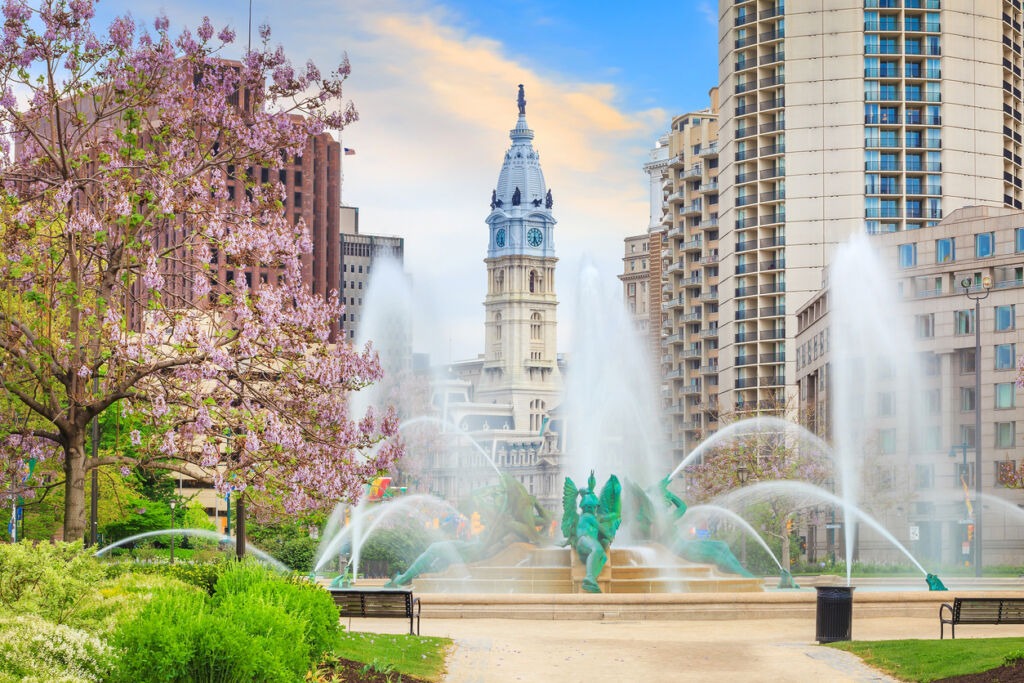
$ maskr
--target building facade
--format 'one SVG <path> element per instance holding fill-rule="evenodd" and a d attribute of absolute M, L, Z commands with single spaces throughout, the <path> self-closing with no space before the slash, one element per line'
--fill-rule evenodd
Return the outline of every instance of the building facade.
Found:
<path fill-rule="evenodd" d="M 927 231 L 901 231 L 878 236 L 872 242 L 896 278 L 892 287 L 920 363 L 920 385 L 913 387 L 915 434 L 906 437 L 895 427 L 899 403 L 890 399 L 900 387 L 882 384 L 876 396 L 863 397 L 872 405 L 858 414 L 869 417 L 876 469 L 885 470 L 886 479 L 898 493 L 899 504 L 882 511 L 884 524 L 917 558 L 952 565 L 970 561 L 973 530 L 971 510 L 983 505 L 983 557 L 985 565 L 1017 563 L 1024 540 L 1018 505 L 1024 502 L 1021 489 L 1021 461 L 1017 454 L 1017 432 L 1024 434 L 1024 403 L 1016 397 L 1017 359 L 1023 350 L 1024 310 L 1018 311 L 1024 289 L 1024 213 L 1013 209 L 970 207 L 954 211 Z M 801 415 L 809 429 L 831 441 L 833 428 L 835 342 L 830 337 L 830 290 L 826 288 L 796 312 L 795 369 Z M 864 560 L 896 560 L 891 544 L 864 531 L 859 550 Z M 966 280 L 970 296 L 982 296 L 979 320 L 975 320 L 975 306 L 962 285 Z M 975 448 L 981 444 L 982 468 L 975 472 Z M 978 475 L 986 499 L 974 500 Z M 976 434 L 975 409 L 981 409 L 981 434 Z M 980 331 L 980 359 L 975 356 L 975 330 Z M 977 373 L 981 373 L 981 395 L 976 394 Z M 824 541 L 829 534 L 811 534 Z"/>
<path fill-rule="evenodd" d="M 383 259 L 389 259 L 400 267 L 404 262 L 404 238 L 360 233 L 358 207 L 340 206 L 340 251 L 341 295 L 345 310 L 341 321 L 344 337 L 353 342 L 358 336 L 359 324 L 363 319 L 364 296 L 368 288 L 373 267 Z M 391 334 L 400 334 L 404 340 L 405 355 L 411 357 L 411 329 L 395 330 Z"/>
<path fill-rule="evenodd" d="M 795 312 L 815 295 L 836 245 L 856 232 L 885 233 L 932 229 L 946 213 L 965 205 L 1022 207 L 1021 6 L 1014 0 L 837 0 L 825 8 L 809 0 L 719 0 L 721 210 L 720 396 L 724 407 L 741 412 L 787 405 L 794 392 Z"/>
<path fill-rule="evenodd" d="M 668 138 L 667 194 L 661 229 L 656 231 L 660 240 L 661 268 L 660 281 L 651 285 L 661 289 L 661 347 L 657 356 L 661 358 L 663 383 L 662 394 L 674 460 L 679 461 L 708 432 L 717 428 L 718 411 L 719 219 L 718 89 L 711 89 L 709 108 L 674 117 Z"/>

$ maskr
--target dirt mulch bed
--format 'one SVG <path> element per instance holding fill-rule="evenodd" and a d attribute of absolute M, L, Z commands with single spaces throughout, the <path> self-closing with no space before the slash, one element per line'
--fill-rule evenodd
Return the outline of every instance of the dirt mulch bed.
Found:
<path fill-rule="evenodd" d="M 1011 665 L 1006 665 L 979 673 L 950 677 L 935 681 L 932 683 L 1024 683 L 1024 662 L 1017 662 Z"/>
<path fill-rule="evenodd" d="M 339 658 L 332 659 L 329 666 L 321 666 L 318 673 L 322 676 L 321 680 L 332 680 L 328 675 L 333 674 L 337 679 L 346 683 L 352 682 L 369 683 L 428 683 L 424 679 L 407 675 L 401 675 L 395 672 L 386 673 L 375 670 L 365 664 L 351 660 Z"/>

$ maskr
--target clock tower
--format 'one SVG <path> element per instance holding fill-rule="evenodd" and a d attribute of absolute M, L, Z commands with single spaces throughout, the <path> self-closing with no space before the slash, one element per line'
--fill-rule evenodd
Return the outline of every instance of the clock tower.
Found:
<path fill-rule="evenodd" d="M 505 154 L 497 184 L 491 195 L 491 211 L 485 220 L 488 226 L 487 281 L 484 364 L 476 394 L 478 402 L 512 403 L 518 429 L 528 428 L 535 433 L 541 428 L 541 421 L 560 400 L 562 385 L 556 350 L 556 322 L 555 265 L 553 201 L 550 190 L 546 187 L 537 152 L 532 147 L 534 132 L 527 126 L 524 88 L 520 84 L 518 96 L 518 121 L 510 132 L 511 146 Z"/>

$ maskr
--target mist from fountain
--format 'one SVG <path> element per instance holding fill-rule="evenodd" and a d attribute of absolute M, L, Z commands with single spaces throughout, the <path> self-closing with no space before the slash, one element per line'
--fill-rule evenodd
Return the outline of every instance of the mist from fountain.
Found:
<path fill-rule="evenodd" d="M 924 443 L 919 431 L 924 424 L 921 395 L 908 395 L 910 391 L 919 392 L 924 383 L 919 360 L 905 312 L 900 311 L 893 277 L 883 265 L 866 235 L 858 234 L 838 247 L 829 270 L 829 341 L 831 348 L 831 384 L 828 390 L 832 405 L 832 423 L 838 491 L 846 511 L 862 506 L 863 459 L 871 449 L 869 439 L 877 432 L 879 441 L 875 448 L 880 452 L 908 449 L 911 443 Z M 849 584 L 855 538 L 855 527 L 847 523 L 844 528 L 848 579 Z M 881 443 L 883 434 L 871 420 L 879 416 L 893 417 L 895 426 L 886 437 L 892 444 Z"/>
<path fill-rule="evenodd" d="M 314 559 L 313 573 L 321 571 L 326 564 L 337 556 L 347 543 L 351 548 L 350 561 L 353 579 L 358 576 L 362 547 L 378 527 L 383 523 L 399 514 L 416 518 L 424 525 L 434 518 L 459 513 L 450 503 L 439 498 L 425 494 L 414 494 L 369 504 L 367 495 L 354 507 L 339 505 L 332 514 L 332 518 L 338 515 L 341 509 L 340 517 L 344 520 L 346 506 L 351 512 L 348 526 L 338 526 L 332 535 L 322 534 L 321 541 Z M 429 509 L 437 509 L 438 514 L 428 514 Z"/>
<path fill-rule="evenodd" d="M 142 539 L 170 535 L 177 535 L 192 536 L 210 539 L 220 542 L 227 542 L 234 543 L 236 538 L 205 529 L 181 528 L 146 532 L 134 535 L 110 544 L 95 552 L 93 556 L 100 557 L 110 550 Z M 245 548 L 247 554 L 251 554 L 262 562 L 281 572 L 290 572 L 291 569 L 268 553 L 247 542 Z"/>
<path fill-rule="evenodd" d="M 921 573 L 927 577 L 929 573 L 901 542 L 875 518 L 857 506 L 851 504 L 845 499 L 815 485 L 800 481 L 774 480 L 760 482 L 733 490 L 717 498 L 721 505 L 730 508 L 742 503 L 763 502 L 783 497 L 796 498 L 794 509 L 810 507 L 816 504 L 826 503 L 843 508 L 847 526 L 853 526 L 851 522 L 855 520 L 863 523 L 878 533 L 908 558 Z M 850 574 L 852 558 L 848 549 L 847 554 L 847 585 L 850 585 Z"/>
<path fill-rule="evenodd" d="M 754 539 L 765 551 L 779 568 L 780 572 L 785 571 L 781 563 L 763 538 L 747 520 L 734 511 L 724 506 L 713 504 L 703 504 L 688 507 L 686 514 L 679 520 L 679 524 L 689 523 L 694 521 L 690 518 L 704 519 L 718 516 L 723 517 L 739 527 L 743 533 Z"/>
<path fill-rule="evenodd" d="M 621 291 L 616 287 L 606 287 L 595 266 L 586 263 L 579 273 L 576 294 L 576 312 L 572 328 L 571 354 L 566 375 L 564 397 L 563 473 L 578 482 L 584 482 L 592 469 L 601 481 L 613 473 L 647 486 L 660 480 L 670 464 L 662 426 L 659 421 L 658 395 L 652 377 L 652 365 L 621 302 Z"/>
<path fill-rule="evenodd" d="M 399 431 L 420 424 L 434 424 L 440 426 L 443 430 L 450 429 L 461 438 L 468 440 L 484 458 L 495 472 L 500 479 L 501 473 L 495 462 L 492 454 L 487 452 L 479 442 L 467 431 L 456 425 L 450 421 L 446 421 L 433 416 L 418 416 L 402 422 L 399 426 Z"/>
<path fill-rule="evenodd" d="M 796 448 L 808 448 L 813 452 L 832 458 L 833 452 L 830 446 L 819 437 L 799 424 L 774 416 L 757 416 L 736 421 L 719 430 L 701 442 L 691 450 L 667 477 L 671 480 L 690 466 L 698 463 L 707 452 L 744 437 L 769 433 L 785 435 L 787 440 L 794 439 Z"/>

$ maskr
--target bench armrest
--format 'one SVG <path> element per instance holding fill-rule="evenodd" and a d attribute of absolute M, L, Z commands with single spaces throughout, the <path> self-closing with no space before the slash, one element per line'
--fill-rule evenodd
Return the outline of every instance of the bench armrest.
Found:
<path fill-rule="evenodd" d="M 955 638 L 955 626 L 953 620 L 954 613 L 952 604 L 947 603 L 942 603 L 939 608 L 940 628 L 940 639 L 944 639 L 944 626 L 947 622 L 952 625 L 954 636 Z M 949 614 L 949 618 L 947 619 L 943 617 L 943 610 L 948 610 Z"/>

